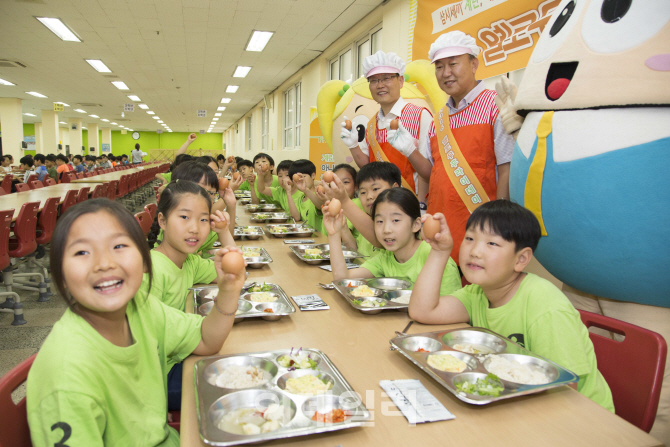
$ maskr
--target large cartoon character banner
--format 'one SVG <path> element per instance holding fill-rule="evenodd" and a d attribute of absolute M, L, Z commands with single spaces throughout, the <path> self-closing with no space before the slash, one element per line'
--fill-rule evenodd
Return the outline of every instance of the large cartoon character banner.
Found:
<path fill-rule="evenodd" d="M 519 69 L 524 68 L 527 64 L 534 47 L 554 10 L 560 4 L 559 0 L 412 0 L 410 8 L 410 54 L 408 59 L 423 59 L 427 57 L 430 46 L 439 35 L 456 30 L 461 31 L 475 38 L 479 47 L 483 50 L 479 55 L 480 63 L 477 73 L 478 79 L 484 79 Z"/>

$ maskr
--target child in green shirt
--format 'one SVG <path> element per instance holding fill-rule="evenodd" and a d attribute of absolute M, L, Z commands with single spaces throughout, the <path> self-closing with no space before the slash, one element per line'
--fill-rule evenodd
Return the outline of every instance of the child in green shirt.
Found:
<path fill-rule="evenodd" d="M 371 208 L 371 213 L 374 217 L 374 232 L 379 243 L 384 245 L 386 250 L 363 263 L 360 268 L 347 270 L 342 250 L 340 233 L 347 224 L 342 210 L 338 216 L 332 217 L 325 206 L 324 210 L 324 223 L 329 235 L 330 258 L 334 280 L 349 278 L 406 277 L 415 283 L 431 251 L 427 243 L 418 239 L 421 228 L 421 214 L 419 202 L 413 192 L 403 188 L 390 188 L 378 195 Z M 452 259 L 435 279 L 443 293 L 451 293 L 461 287 L 460 275 L 456 264 Z"/>
<path fill-rule="evenodd" d="M 325 202 L 322 198 L 326 199 L 325 195 L 319 196 L 316 192 L 314 181 L 316 173 L 316 168 L 314 163 L 306 159 L 300 159 L 292 163 L 289 169 L 289 178 L 291 178 L 298 188 L 304 195 L 301 201 L 296 204 L 300 213 L 300 219 L 322 234 L 327 234 L 323 225 L 323 216 L 321 209 Z"/>
<path fill-rule="evenodd" d="M 547 358 L 579 375 L 577 390 L 608 410 L 614 412 L 611 392 L 604 378 L 598 370 L 593 345 L 577 311 L 562 292 L 548 281 L 523 271 L 532 258 L 541 235 L 540 225 L 533 213 L 517 204 L 506 200 L 496 200 L 482 205 L 473 212 L 467 222 L 465 236 L 459 252 L 460 266 L 466 279 L 473 284 L 449 294 L 442 292 L 435 278 L 452 260 L 450 256 L 454 242 L 444 217 L 440 212 L 432 217 L 440 223 L 439 232 L 431 239 L 426 238 L 432 250 L 413 290 L 409 310 L 411 318 L 424 324 L 449 324 L 470 322 L 473 326 L 487 328 L 517 342 L 534 353 Z M 422 222 L 430 216 L 424 215 Z"/>
<path fill-rule="evenodd" d="M 278 176 L 271 173 L 274 171 L 275 165 L 273 158 L 269 155 L 264 153 L 258 153 L 253 159 L 253 163 L 254 169 L 258 177 L 255 182 L 249 179 L 251 188 L 250 187 L 252 204 L 259 204 L 261 199 L 266 201 L 266 203 L 272 203 L 279 206 L 279 202 L 273 199 L 272 196 L 263 192 L 267 187 L 280 187 L 280 180 Z M 255 183 L 252 186 L 251 182 Z"/>
<path fill-rule="evenodd" d="M 296 223 L 301 219 L 300 211 L 297 204 L 301 202 L 304 195 L 291 180 L 288 174 L 290 166 L 293 162 L 290 160 L 284 160 L 279 165 L 277 169 L 279 182 L 279 186 L 267 187 L 260 193 L 271 198 L 273 203 L 277 203 L 283 210 L 289 213 Z M 262 171 L 255 183 L 259 185 L 268 184 L 263 178 L 270 176 L 269 171 L 265 172 Z M 252 191 L 252 198 L 254 193 Z"/>
<path fill-rule="evenodd" d="M 56 181 L 58 181 L 58 175 L 56 165 L 56 156 L 52 154 L 48 154 L 45 158 L 45 165 L 47 169 L 48 176 Z"/>
<path fill-rule="evenodd" d="M 184 314 L 139 291 L 144 271 L 151 277 L 152 263 L 144 236 L 132 215 L 116 202 L 103 198 L 79 203 L 58 220 L 51 246 L 51 269 L 55 284 L 69 306 L 43 344 L 28 375 L 27 384 L 27 415 L 32 445 L 40 447 L 59 445 L 82 446 L 111 445 L 179 446 L 179 434 L 167 424 L 166 375 L 169 361 L 180 361 L 190 354 L 211 355 L 219 352 L 232 327 L 238 299 L 246 275 L 244 269 L 234 274 L 224 273 L 221 268 L 222 255 L 237 248 L 223 248 L 215 260 L 219 292 L 215 300 L 218 310 L 205 317 Z"/>
<path fill-rule="evenodd" d="M 237 164 L 238 171 L 244 180 L 241 184 L 238 189 L 245 191 L 250 191 L 250 187 L 249 178 L 254 176 L 253 163 L 248 160 L 240 160 Z"/>

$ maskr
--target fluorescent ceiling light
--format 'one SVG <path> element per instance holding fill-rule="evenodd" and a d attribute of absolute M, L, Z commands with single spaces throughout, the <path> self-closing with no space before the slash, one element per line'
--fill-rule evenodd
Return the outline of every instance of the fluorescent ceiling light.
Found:
<path fill-rule="evenodd" d="M 132 132 L 133 132 L 133 129 L 127 129 Z"/>
<path fill-rule="evenodd" d="M 152 115 L 153 115 L 156 113 L 152 111 L 147 111 L 147 114 Z"/>
<path fill-rule="evenodd" d="M 99 116 L 95 115 L 89 115 L 90 117 L 95 118 L 99 118 Z"/>
<path fill-rule="evenodd" d="M 215 113 L 215 117 L 219 117 L 223 114 L 220 113 Z"/>
<path fill-rule="evenodd" d="M 85 113 L 87 112 L 81 109 L 74 109 L 75 112 L 81 113 Z"/>
<path fill-rule="evenodd" d="M 214 122 L 218 121 L 219 118 L 218 117 L 214 117 L 213 119 L 213 123 Z"/>
<path fill-rule="evenodd" d="M 86 59 L 86 63 L 87 61 L 96 71 L 104 73 L 111 73 L 111 70 L 100 60 Z"/>
<path fill-rule="evenodd" d="M 26 93 L 36 97 L 42 98 L 46 98 L 48 97 L 44 95 L 37 92 L 24 92 Z"/>
<path fill-rule="evenodd" d="M 109 124 L 116 125 L 118 124 L 114 122 L 112 122 Z"/>
<path fill-rule="evenodd" d="M 30 116 L 34 116 L 32 117 L 36 116 L 36 115 L 29 113 L 23 113 L 23 115 Z"/>
<path fill-rule="evenodd" d="M 254 31 L 246 48 L 246 51 L 254 51 L 258 52 L 262 51 L 272 36 L 274 32 L 260 31 Z"/>
<path fill-rule="evenodd" d="M 154 115 L 154 116 L 151 117 L 154 119 L 159 120 L 160 118 L 159 117 Z"/>
<path fill-rule="evenodd" d="M 149 109 L 148 105 L 142 103 L 138 105 L 140 108 L 145 110 Z"/>
<path fill-rule="evenodd" d="M 168 129 L 168 131 L 169 133 L 174 132 L 170 129 Z"/>
<path fill-rule="evenodd" d="M 239 88 L 239 86 L 235 85 L 228 85 L 226 91 L 226 93 L 235 93 Z"/>
<path fill-rule="evenodd" d="M 110 82 L 119 89 L 122 90 L 129 90 L 129 87 L 122 81 L 112 81 L 114 82 Z"/>
<path fill-rule="evenodd" d="M 243 78 L 247 76 L 247 75 L 250 71 L 252 67 L 246 66 L 237 66 L 235 71 L 233 75 L 233 77 Z"/>
<path fill-rule="evenodd" d="M 227 108 L 224 106 L 219 106 L 221 107 L 217 107 L 217 111 L 223 111 Z"/>
<path fill-rule="evenodd" d="M 0 85 L 14 86 L 15 84 L 12 83 L 3 79 L 0 79 Z"/>
<path fill-rule="evenodd" d="M 68 124 L 66 122 L 60 121 L 59 124 Z"/>
<path fill-rule="evenodd" d="M 159 123 L 163 123 L 163 121 L 161 120 L 156 121 Z"/>
<path fill-rule="evenodd" d="M 110 121 L 107 119 L 101 119 L 101 121 L 108 122 Z"/>
<path fill-rule="evenodd" d="M 82 127 L 82 129 L 87 130 L 87 127 Z"/>
<path fill-rule="evenodd" d="M 231 98 L 224 98 L 226 97 L 222 98 L 221 103 L 229 103 L 231 102 Z"/>
<path fill-rule="evenodd" d="M 61 104 L 66 107 L 70 107 L 69 104 L 67 104 L 63 102 L 54 102 L 54 104 Z"/>
<path fill-rule="evenodd" d="M 135 95 L 128 95 L 128 99 L 129 98 L 134 101 L 139 101 L 137 102 L 141 101 L 139 97 Z"/>
<path fill-rule="evenodd" d="M 39 21 L 60 38 L 65 41 L 81 42 L 81 40 L 76 36 L 72 30 L 68 27 L 58 18 L 36 17 Z"/>

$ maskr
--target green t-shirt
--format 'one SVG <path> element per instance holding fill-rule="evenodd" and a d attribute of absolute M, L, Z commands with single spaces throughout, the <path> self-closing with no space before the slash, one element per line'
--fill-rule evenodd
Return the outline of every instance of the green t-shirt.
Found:
<path fill-rule="evenodd" d="M 386 250 L 381 248 L 376 247 L 371 243 L 360 233 L 356 229 L 352 230 L 352 234 L 356 240 L 357 244 L 357 252 L 363 255 L 371 258 Z"/>
<path fill-rule="evenodd" d="M 323 215 L 321 211 L 317 208 L 309 198 L 304 197 L 297 205 L 299 211 L 301 215 L 301 219 L 317 231 L 323 234 L 323 235 L 327 235 L 327 232 L 323 223 Z"/>
<path fill-rule="evenodd" d="M 248 181 L 245 180 L 245 181 L 241 183 L 238 189 L 239 190 L 248 191 L 250 190 L 250 186 L 248 182 Z"/>
<path fill-rule="evenodd" d="M 54 167 L 48 168 L 47 169 L 48 176 L 55 180 L 58 180 L 58 176 L 57 169 L 54 165 Z"/>
<path fill-rule="evenodd" d="M 429 243 L 421 241 L 418 248 L 410 259 L 404 263 L 399 263 L 396 259 L 392 251 L 383 250 L 377 255 L 363 263 L 361 267 L 367 269 L 376 277 L 406 277 L 415 283 L 424 265 L 431 250 Z M 441 282 L 440 291 L 440 295 L 449 295 L 461 287 L 461 281 L 459 272 L 456 263 L 450 258 L 444 271 Z"/>
<path fill-rule="evenodd" d="M 279 205 L 285 211 L 290 213 L 288 201 L 288 195 L 285 189 L 279 186 L 274 186 L 270 188 L 272 192 L 271 198 L 273 202 Z M 300 204 L 304 195 L 301 191 L 297 190 L 292 196 L 292 197 L 298 211 L 300 210 Z"/>
<path fill-rule="evenodd" d="M 166 256 L 156 250 L 151 250 L 153 278 L 150 294 L 170 307 L 184 311 L 189 288 L 196 284 L 210 284 L 217 276 L 213 261 L 192 254 L 188 255 L 181 269 Z M 140 290 L 145 292 L 148 287 L 148 275 L 145 273 Z"/>
<path fill-rule="evenodd" d="M 172 173 L 170 172 L 165 172 L 167 173 L 163 173 L 162 175 L 166 182 L 166 183 L 170 183 L 171 181 Z"/>
<path fill-rule="evenodd" d="M 202 317 L 177 311 L 140 292 L 127 306 L 126 315 L 134 343 L 128 347 L 115 346 L 103 337 L 81 317 L 68 309 L 55 325 L 42 346 L 27 378 L 27 411 L 32 443 L 38 447 L 51 447 L 59 445 L 82 446 L 179 446 L 179 434 L 166 424 L 168 359 L 172 364 L 180 362 L 194 351 L 200 342 Z"/>
<path fill-rule="evenodd" d="M 256 194 L 256 195 L 259 200 L 261 199 L 266 200 L 266 203 L 272 203 L 276 205 L 280 205 L 280 203 L 272 198 L 272 196 L 267 196 L 264 194 L 259 193 L 258 188 L 258 181 L 254 182 L 254 187 Z M 271 188 L 276 187 L 280 187 L 278 179 L 279 178 L 275 175 L 272 176 L 272 181 Z"/>
<path fill-rule="evenodd" d="M 572 371 L 579 376 L 578 391 L 610 411 L 615 412 L 611 392 L 604 378 L 597 368 L 597 363 L 593 345 L 589 337 L 587 329 L 581 321 L 579 314 L 562 292 L 550 282 L 531 273 L 527 273 L 514 296 L 507 304 L 497 308 L 489 308 L 489 303 L 480 286 L 474 284 L 452 293 L 466 307 L 473 326 L 486 328 L 498 333 L 520 344 L 534 353 L 544 357 Z"/>
<path fill-rule="evenodd" d="M 214 232 L 215 231 L 210 231 L 204 243 L 198 250 L 199 255 L 205 257 L 209 256 L 206 251 L 210 250 L 214 247 L 214 243 L 218 241 L 218 233 Z M 157 237 L 157 242 L 162 242 L 163 238 L 163 230 L 161 229 Z"/>

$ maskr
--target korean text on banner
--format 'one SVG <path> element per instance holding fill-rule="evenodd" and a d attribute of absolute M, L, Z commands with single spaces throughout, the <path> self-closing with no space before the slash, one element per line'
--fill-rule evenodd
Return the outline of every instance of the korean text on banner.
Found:
<path fill-rule="evenodd" d="M 316 179 L 320 179 L 321 175 L 326 171 L 332 171 L 334 166 L 334 156 L 332 151 L 329 147 L 320 129 L 318 121 L 318 116 L 316 107 L 310 107 L 310 128 L 309 151 L 309 159 L 313 162 L 316 167 Z"/>
<path fill-rule="evenodd" d="M 534 46 L 560 0 L 421 0 L 416 2 L 416 15 L 411 15 L 416 21 L 413 27 L 410 60 L 426 59 L 432 42 L 440 35 L 450 31 L 459 30 L 474 37 L 482 51 L 479 56 L 480 64 L 476 78 L 483 79 L 523 68 L 527 65 Z"/>

